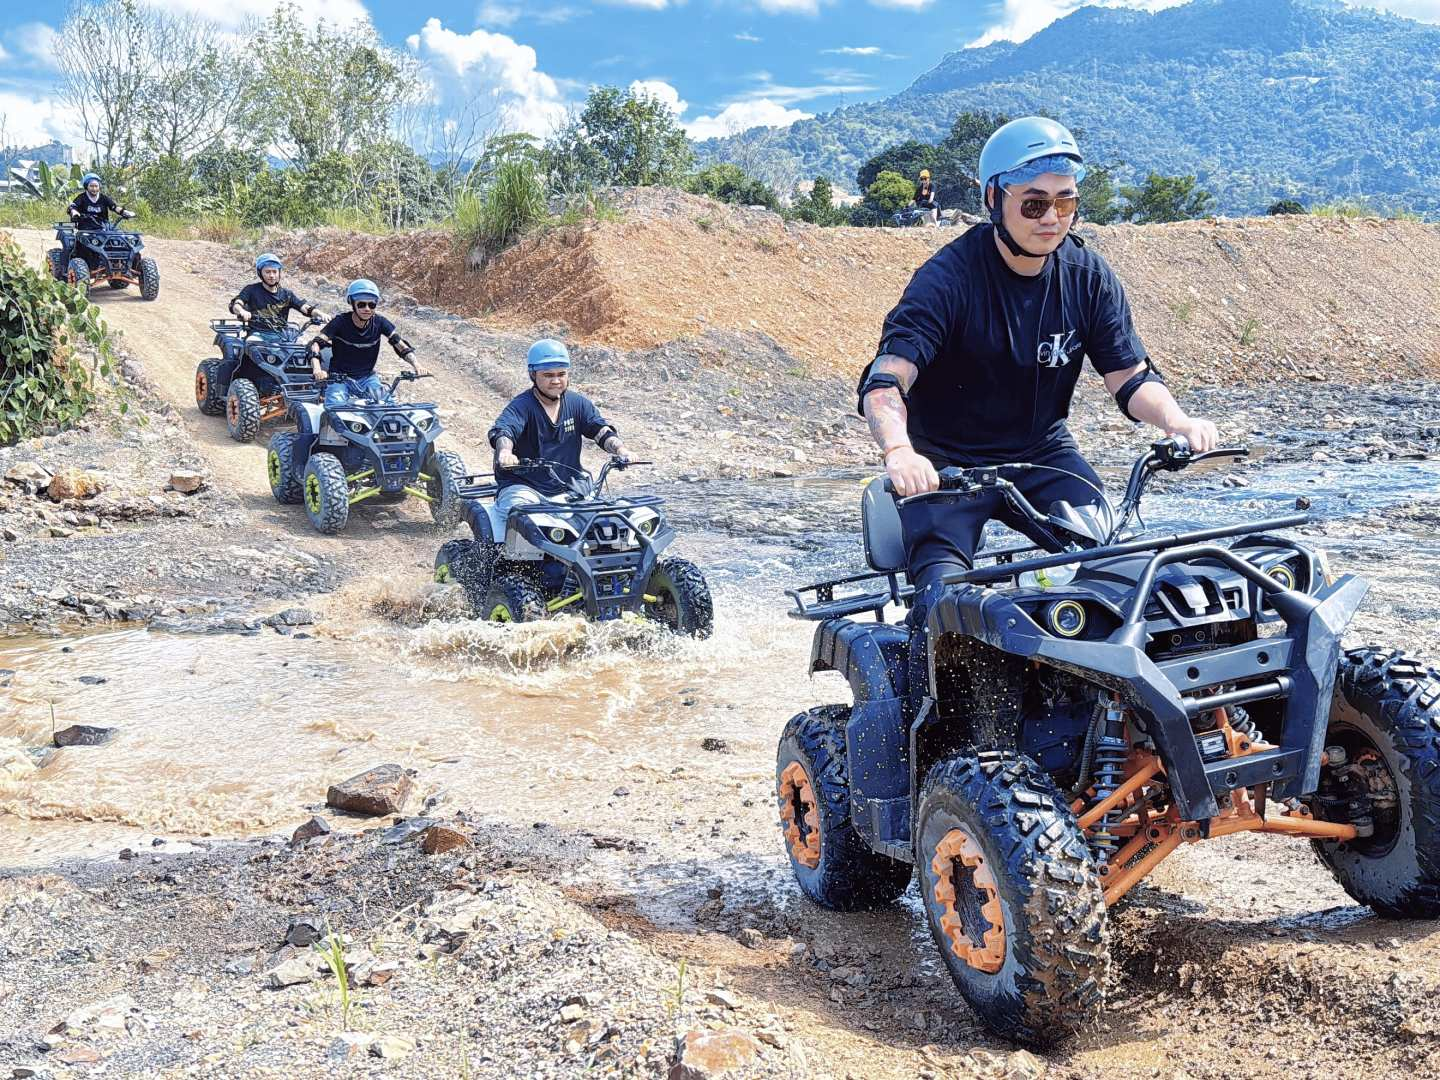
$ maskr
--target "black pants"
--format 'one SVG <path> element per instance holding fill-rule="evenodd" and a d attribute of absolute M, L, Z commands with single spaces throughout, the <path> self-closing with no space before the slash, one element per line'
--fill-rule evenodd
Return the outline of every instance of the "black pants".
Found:
<path fill-rule="evenodd" d="M 908 504 L 900 509 L 907 559 L 908 578 L 916 590 L 908 621 L 912 632 L 907 677 L 907 702 L 914 713 L 928 685 L 927 636 L 922 632 L 931 607 L 944 591 L 943 577 L 970 569 L 986 523 L 996 519 L 1037 543 L 1042 541 L 1031 523 L 1012 509 L 1000 492 L 994 491 L 966 500 L 923 500 Z M 1057 444 L 1029 456 L 1031 464 L 1048 467 L 1007 476 L 1038 511 L 1045 514 L 1052 503 L 1063 500 L 1075 505 L 1099 502 L 1100 478 L 1073 445 Z M 1085 478 L 1086 482 L 1052 469 L 1061 469 Z"/>

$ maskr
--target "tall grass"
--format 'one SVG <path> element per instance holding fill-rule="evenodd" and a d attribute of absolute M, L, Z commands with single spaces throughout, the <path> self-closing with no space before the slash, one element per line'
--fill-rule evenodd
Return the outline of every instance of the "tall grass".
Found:
<path fill-rule="evenodd" d="M 454 229 L 458 240 L 467 248 L 477 249 L 486 257 L 493 256 L 511 245 L 526 232 L 544 221 L 547 215 L 546 199 L 534 166 L 526 161 L 501 164 L 489 186 L 478 196 L 465 191 L 457 201 L 454 218 Z"/>

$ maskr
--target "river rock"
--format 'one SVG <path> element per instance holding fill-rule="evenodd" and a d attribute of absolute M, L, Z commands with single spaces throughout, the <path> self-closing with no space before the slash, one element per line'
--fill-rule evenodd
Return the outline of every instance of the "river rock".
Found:
<path fill-rule="evenodd" d="M 290 917 L 285 938 L 287 944 L 300 948 L 305 948 L 324 938 L 326 933 L 323 919 L 313 915 L 299 915 Z"/>
<path fill-rule="evenodd" d="M 313 959 L 306 956 L 297 956 L 283 962 L 265 973 L 264 978 L 264 985 L 272 989 L 279 989 L 290 986 L 313 982 L 317 973 Z"/>
<path fill-rule="evenodd" d="M 717 1080 L 721 1077 L 736 1075 L 736 1070 L 744 1069 L 761 1053 L 760 1043 L 749 1034 L 733 1029 L 716 1031 L 691 1030 L 677 1040 L 675 1059 L 669 1071 L 669 1080 Z"/>
<path fill-rule="evenodd" d="M 458 830 L 440 825 L 432 825 L 423 831 L 420 838 L 421 848 L 426 855 L 435 855 L 469 847 L 471 842 L 469 836 Z"/>
<path fill-rule="evenodd" d="M 7 469 L 4 475 L 5 480 L 21 487 L 29 493 L 35 493 L 47 487 L 51 477 L 49 470 L 35 462 L 19 462 Z"/>
<path fill-rule="evenodd" d="M 108 742 L 115 734 L 116 728 L 81 724 L 76 724 L 56 732 L 53 737 L 56 747 L 97 746 Z"/>
<path fill-rule="evenodd" d="M 192 494 L 199 491 L 205 485 L 205 477 L 202 473 L 190 470 L 173 470 L 169 479 L 168 487 L 172 490 L 185 494 Z"/>
<path fill-rule="evenodd" d="M 46 490 L 51 500 L 58 502 L 70 499 L 88 499 L 98 494 L 103 490 L 104 484 L 99 474 L 86 470 L 75 468 L 69 468 L 56 473 L 49 480 Z"/>
<path fill-rule="evenodd" d="M 137 1009 L 136 1002 L 128 995 L 122 994 L 73 1010 L 53 1031 L 76 1037 L 99 1033 L 119 1033 L 125 1031 L 127 1017 Z"/>
<path fill-rule="evenodd" d="M 380 1035 L 369 1045 L 369 1052 L 372 1056 L 384 1059 L 397 1059 L 405 1057 L 414 1051 L 416 1044 L 415 1040 L 409 1036 L 397 1034 Z"/>
<path fill-rule="evenodd" d="M 327 795 L 327 805 L 343 811 L 368 816 L 383 816 L 400 813 L 412 790 L 412 779 L 405 769 L 395 763 L 375 767 L 329 788 Z"/>
<path fill-rule="evenodd" d="M 292 834 L 290 844 L 297 845 L 330 833 L 331 829 L 325 820 L 317 816 L 312 816 L 309 820 L 296 828 Z"/>
<path fill-rule="evenodd" d="M 301 607 L 291 607 L 283 610 L 264 620 L 265 624 L 274 627 L 284 626 L 288 627 L 305 626 L 313 625 L 316 620 L 314 614 L 308 609 Z"/>

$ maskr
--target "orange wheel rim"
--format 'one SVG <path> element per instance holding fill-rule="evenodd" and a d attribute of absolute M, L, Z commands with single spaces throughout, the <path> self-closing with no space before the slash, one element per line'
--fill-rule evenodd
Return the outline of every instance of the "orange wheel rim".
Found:
<path fill-rule="evenodd" d="M 202 404 L 207 400 L 208 394 L 208 383 L 204 371 L 197 371 L 195 385 L 195 394 L 197 402 Z"/>
<path fill-rule="evenodd" d="M 227 416 L 232 424 L 238 424 L 239 416 L 239 407 L 238 398 L 232 395 L 227 401 Z"/>
<path fill-rule="evenodd" d="M 778 786 L 779 807 L 789 854 L 796 863 L 812 869 L 818 866 L 820 859 L 820 836 L 818 807 L 812 784 L 802 765 L 792 761 L 782 771 Z"/>
<path fill-rule="evenodd" d="M 969 966 L 992 975 L 1002 969 L 1005 953 L 1005 934 L 1002 909 L 994 876 L 977 842 L 966 830 L 957 827 L 950 830 L 936 846 L 930 867 L 935 879 L 933 897 L 941 911 L 940 928 L 953 954 Z"/>

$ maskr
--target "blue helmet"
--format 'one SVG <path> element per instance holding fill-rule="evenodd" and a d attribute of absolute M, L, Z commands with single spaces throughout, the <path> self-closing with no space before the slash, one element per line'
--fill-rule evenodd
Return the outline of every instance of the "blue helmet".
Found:
<path fill-rule="evenodd" d="M 273 267 L 278 270 L 283 268 L 283 264 L 280 258 L 272 252 L 266 252 L 259 255 L 256 259 L 254 264 L 257 274 L 266 267 Z"/>
<path fill-rule="evenodd" d="M 998 177 L 1044 158 L 1055 156 L 1074 161 L 1076 175 L 1083 177 L 1083 157 L 1073 136 L 1062 124 L 1044 117 L 1032 116 L 1013 120 L 997 129 L 987 141 L 980 155 L 978 177 L 982 191 L 982 200 L 988 187 Z"/>
<path fill-rule="evenodd" d="M 542 370 L 567 369 L 571 366 L 571 359 L 567 347 L 558 340 L 547 338 L 536 341 L 530 348 L 527 355 L 527 369 L 531 372 Z"/>
<path fill-rule="evenodd" d="M 102 178 L 97 174 L 92 172 L 84 175 L 81 179 L 81 186 L 86 187 L 91 180 L 104 184 Z"/>
<path fill-rule="evenodd" d="M 348 285 L 345 296 L 348 303 L 362 298 L 369 299 L 378 304 L 380 300 L 380 293 L 378 287 L 368 279 L 356 279 Z"/>

